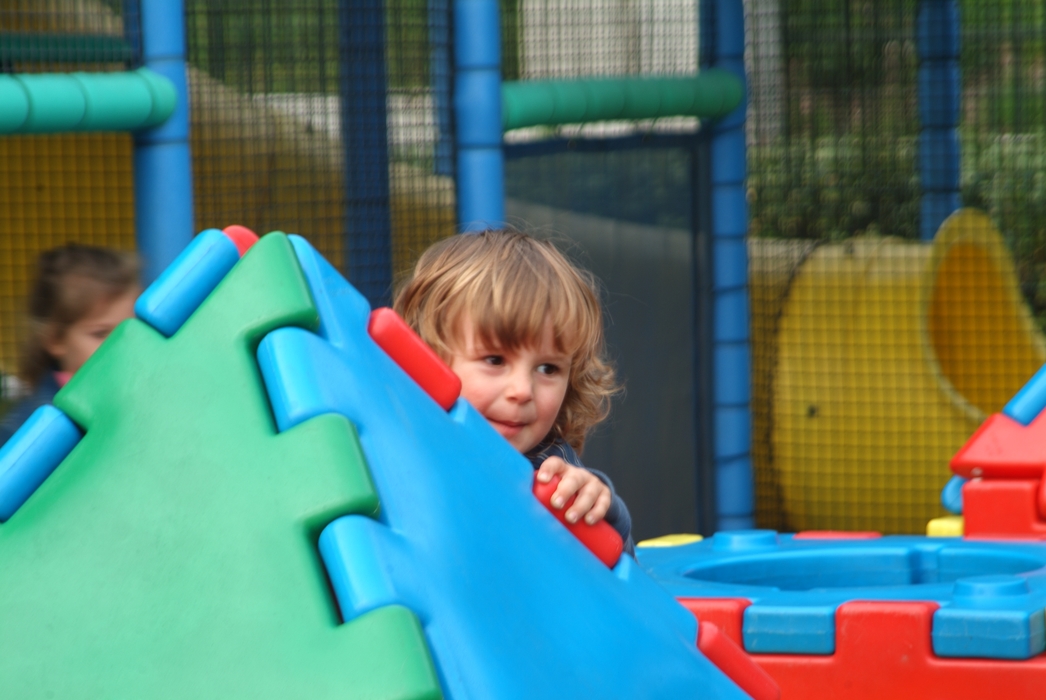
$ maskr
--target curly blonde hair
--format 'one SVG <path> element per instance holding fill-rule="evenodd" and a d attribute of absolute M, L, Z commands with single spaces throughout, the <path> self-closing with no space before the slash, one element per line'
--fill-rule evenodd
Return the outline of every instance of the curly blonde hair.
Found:
<path fill-rule="evenodd" d="M 572 358 L 568 388 L 550 435 L 560 438 L 580 452 L 589 430 L 609 415 L 611 397 L 619 391 L 613 368 L 607 360 L 601 307 L 595 277 L 571 264 L 551 242 L 538 240 L 524 233 L 510 230 L 488 230 L 477 233 L 457 235 L 436 243 L 423 253 L 409 278 L 396 294 L 394 309 L 440 356 L 449 361 L 463 317 L 473 320 L 480 340 L 491 347 L 511 350 L 536 344 L 551 321 L 556 349 Z"/>

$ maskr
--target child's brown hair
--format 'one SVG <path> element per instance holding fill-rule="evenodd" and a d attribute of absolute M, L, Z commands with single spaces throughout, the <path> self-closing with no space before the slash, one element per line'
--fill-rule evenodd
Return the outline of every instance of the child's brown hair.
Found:
<path fill-rule="evenodd" d="M 46 346 L 49 342 L 62 337 L 69 327 L 89 314 L 100 303 L 113 300 L 138 285 L 139 263 L 133 254 L 109 249 L 77 244 L 68 244 L 45 252 L 38 257 L 36 277 L 29 294 L 28 307 L 29 325 L 27 341 L 23 347 L 19 370 L 21 378 L 34 387 L 46 372 L 57 368 L 55 361 L 47 351 Z"/>
<path fill-rule="evenodd" d="M 396 295 L 395 309 L 405 320 L 443 359 L 449 359 L 464 317 L 472 319 L 481 340 L 490 347 L 511 350 L 534 344 L 550 321 L 557 350 L 571 356 L 569 386 L 551 432 L 580 452 L 589 429 L 608 416 L 611 396 L 618 391 L 613 370 L 606 358 L 602 314 L 594 276 L 573 266 L 552 244 L 513 230 L 488 230 L 478 233 L 453 236 L 431 246 L 418 261 L 411 277 Z"/>

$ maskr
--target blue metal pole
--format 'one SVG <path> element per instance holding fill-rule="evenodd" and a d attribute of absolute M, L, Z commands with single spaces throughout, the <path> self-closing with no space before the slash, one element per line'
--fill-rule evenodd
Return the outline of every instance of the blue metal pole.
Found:
<path fill-rule="evenodd" d="M 502 149 L 500 22 L 498 0 L 454 0 L 455 95 L 454 102 L 458 152 L 457 161 L 457 205 L 459 226 L 466 232 L 502 226 L 504 222 L 504 161 Z"/>
<path fill-rule="evenodd" d="M 136 133 L 134 139 L 135 222 L 138 249 L 143 261 L 143 282 L 147 284 L 155 279 L 191 241 L 194 233 L 194 222 L 191 159 L 189 145 L 189 121 L 183 0 L 140 0 L 140 11 L 142 59 L 144 66 L 169 79 L 177 90 L 177 102 L 172 116 L 160 127 Z"/>
<path fill-rule="evenodd" d="M 390 305 L 392 283 L 391 228 L 391 210 L 387 124 L 387 85 L 385 51 L 385 10 L 383 0 L 339 0 L 340 90 L 341 94 L 343 147 L 345 151 L 346 227 L 345 265 L 349 279 L 374 307 Z"/>
<path fill-rule="evenodd" d="M 749 312 L 746 239 L 748 220 L 745 184 L 746 171 L 745 119 L 747 102 L 746 98 L 734 112 L 711 126 L 710 162 L 712 261 L 712 391 L 717 522 L 718 530 L 752 528 L 754 523 L 753 479 L 751 456 Z M 701 69 L 716 67 L 732 72 L 744 82 L 744 16 L 742 0 L 702 0 L 700 7 Z"/>
<path fill-rule="evenodd" d="M 918 77 L 918 103 L 922 129 L 919 138 L 919 169 L 923 193 L 921 205 L 920 238 L 931 241 L 944 219 L 961 206 L 960 183 L 960 149 L 958 130 L 960 101 L 959 38 L 960 24 L 959 10 L 955 0 L 921 0 L 918 9 L 917 31 Z"/>

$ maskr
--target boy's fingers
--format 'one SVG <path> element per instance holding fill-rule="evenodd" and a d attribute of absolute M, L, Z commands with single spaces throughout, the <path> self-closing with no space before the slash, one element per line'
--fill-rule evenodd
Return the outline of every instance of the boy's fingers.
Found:
<path fill-rule="evenodd" d="M 593 475 L 587 474 L 591 478 L 587 479 L 578 493 L 577 497 L 566 515 L 568 522 L 577 522 L 582 516 L 591 525 L 603 518 L 609 507 L 612 499 L 610 490 L 604 483 Z"/>
<path fill-rule="evenodd" d="M 569 523 L 577 522 L 581 517 L 590 512 L 593 506 L 597 502 L 600 492 L 601 482 L 597 485 L 590 482 L 582 487 L 579 491 L 577 497 L 565 516 Z"/>
<path fill-rule="evenodd" d="M 557 508 L 562 508 L 570 498 L 583 486 L 584 482 L 582 477 L 581 470 L 575 468 L 566 471 L 556 489 L 551 500 L 553 507 Z"/>
<path fill-rule="evenodd" d="M 553 456 L 547 459 L 543 462 L 538 470 L 536 477 L 541 483 L 548 483 L 557 474 L 563 473 L 568 466 L 562 458 Z"/>
<path fill-rule="evenodd" d="M 613 501 L 608 487 L 597 499 L 593 506 L 585 517 L 586 522 L 590 525 L 593 525 L 604 518 L 612 502 Z"/>

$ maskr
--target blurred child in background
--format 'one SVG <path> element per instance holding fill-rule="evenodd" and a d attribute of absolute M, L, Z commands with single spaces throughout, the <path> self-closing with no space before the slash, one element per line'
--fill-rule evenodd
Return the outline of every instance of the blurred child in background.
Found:
<path fill-rule="evenodd" d="M 134 315 L 134 304 L 140 292 L 138 262 L 133 254 L 72 243 L 41 254 L 38 260 L 37 273 L 28 301 L 29 334 L 20 359 L 19 375 L 33 393 L 12 408 L 0 423 L 0 445 L 4 444 L 30 415 L 40 406 L 51 402 L 56 393 L 98 348 L 118 324 Z"/>

